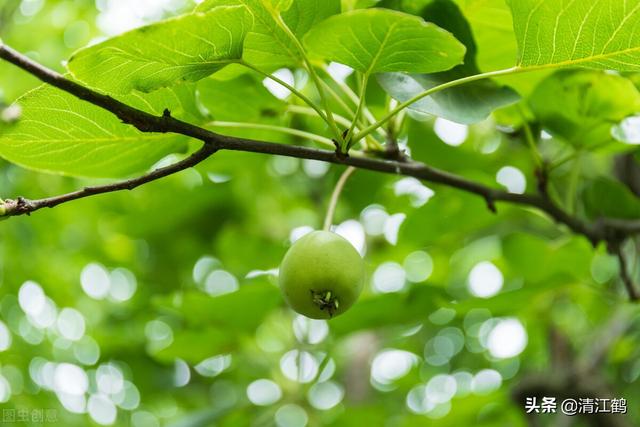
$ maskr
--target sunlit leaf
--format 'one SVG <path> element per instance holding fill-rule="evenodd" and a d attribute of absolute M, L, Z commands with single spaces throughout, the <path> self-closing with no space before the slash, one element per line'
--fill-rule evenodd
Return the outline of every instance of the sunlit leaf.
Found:
<path fill-rule="evenodd" d="M 631 71 L 640 71 L 640 34 L 636 30 L 640 23 L 640 0 L 596 0 L 574 1 L 540 0 L 509 0 L 508 3 L 512 11 L 515 31 L 519 49 L 518 65 L 524 67 L 549 66 L 580 66 L 599 69 L 613 69 Z"/>
<path fill-rule="evenodd" d="M 406 101 L 427 90 L 444 83 L 464 77 L 480 73 L 476 60 L 476 45 L 469 25 L 456 5 L 448 0 L 436 0 L 425 8 L 422 15 L 427 21 L 432 22 L 453 33 L 467 48 L 464 63 L 448 71 L 434 74 L 418 74 L 388 73 L 379 75 L 378 80 L 382 87 L 396 99 L 402 102 Z M 439 116 L 463 124 L 470 124 L 484 120 L 493 110 L 519 101 L 519 95 L 510 88 L 501 86 L 490 80 L 482 80 L 445 90 L 423 99 L 411 105 L 410 110 L 423 114 Z"/>
<path fill-rule="evenodd" d="M 620 76 L 593 70 L 562 70 L 548 77 L 539 84 L 530 97 L 529 104 L 536 117 L 549 132 L 564 139 L 577 146 L 591 146 L 607 142 L 612 140 L 611 129 L 613 125 L 640 110 L 640 93 L 630 81 Z"/>
<path fill-rule="evenodd" d="M 197 13 L 180 17 L 137 29 L 80 51 L 69 60 L 68 68 L 77 79 L 94 87 L 117 93 L 125 94 L 135 90 L 147 92 L 185 81 L 197 81 L 240 59 L 245 35 L 252 25 L 251 20 L 245 8 L 238 6 L 214 8 L 206 13 Z"/>
<path fill-rule="evenodd" d="M 291 36 L 282 26 L 283 21 L 296 38 L 302 38 L 313 25 L 340 11 L 340 0 L 290 0 L 286 1 L 278 0 L 269 1 L 253 0 L 209 0 L 199 5 L 197 10 L 209 10 L 220 5 L 243 5 L 248 9 L 254 18 L 254 24 L 245 41 L 243 59 L 255 66 L 266 69 L 274 69 L 280 67 L 302 65 L 302 58 L 300 50 Z"/>
<path fill-rule="evenodd" d="M 41 86 L 22 97 L 16 103 L 22 107 L 22 116 L 20 120 L 6 129 L 0 136 L 0 155 L 9 161 L 28 168 L 77 176 L 104 177 L 117 177 L 145 170 L 164 156 L 185 147 L 186 138 L 180 135 L 161 133 L 143 133 L 131 126 L 124 125 L 111 113 L 50 86 Z M 179 90 L 164 89 L 148 95 L 136 93 L 120 98 L 125 102 L 159 116 L 167 107 L 176 117 L 184 117 L 187 109 L 190 113 L 194 107 L 187 104 L 193 100 L 193 89 L 183 85 Z"/>
<path fill-rule="evenodd" d="M 334 16 L 315 26 L 305 37 L 305 45 L 312 54 L 318 57 L 348 65 L 355 69 L 364 73 L 371 73 L 401 71 L 410 72 L 433 72 L 447 70 L 462 62 L 465 51 L 465 47 L 448 32 L 415 16 L 383 9 L 368 9 L 349 12 Z"/>

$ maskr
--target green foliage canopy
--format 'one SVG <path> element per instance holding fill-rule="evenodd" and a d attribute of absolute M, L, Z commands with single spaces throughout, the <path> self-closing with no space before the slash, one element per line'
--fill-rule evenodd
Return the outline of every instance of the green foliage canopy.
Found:
<path fill-rule="evenodd" d="M 554 378 L 554 385 L 580 399 L 586 392 L 558 372 L 608 384 L 612 396 L 629 400 L 629 413 L 615 420 L 638 424 L 638 312 L 624 288 L 637 281 L 638 242 L 633 231 L 595 243 L 549 217 L 548 200 L 570 219 L 596 227 L 609 221 L 634 227 L 640 215 L 637 150 L 633 137 L 615 138 L 611 129 L 639 120 L 640 0 L 594 0 L 567 2 L 551 0 L 334 0 L 206 0 L 198 5 L 182 1 L 176 9 L 157 7 L 130 25 L 113 31 L 115 5 L 96 7 L 93 1 L 0 2 L 0 35 L 3 42 L 75 82 L 154 116 L 177 119 L 224 135 L 274 143 L 277 148 L 350 148 L 348 161 L 407 168 L 427 165 L 443 172 L 425 180 L 361 169 L 348 182 L 337 208 L 335 225 L 364 255 L 368 275 L 362 298 L 344 315 L 326 322 L 297 317 L 283 302 L 274 277 L 282 256 L 295 237 L 322 226 L 328 196 L 343 167 L 308 158 L 313 151 L 294 151 L 300 156 L 260 156 L 250 140 L 137 190 L 86 198 L 0 223 L 0 404 L 3 409 L 55 408 L 59 423 L 70 426 L 109 424 L 126 426 L 381 425 L 382 420 L 397 426 L 528 425 L 522 403 L 513 398 L 530 384 Z M 139 175 L 189 157 L 203 142 L 175 132 L 141 132 L 104 109 L 36 79 L 4 61 L 0 65 L 0 186 L 5 208 L 21 194 L 36 200 Z M 502 200 L 533 203 L 499 203 L 497 216 L 486 208 L 494 201 L 468 192 L 470 185 L 504 190 Z M 576 425 L 588 425 L 589 419 L 578 416 Z M 543 425 L 558 419 L 540 415 Z"/>

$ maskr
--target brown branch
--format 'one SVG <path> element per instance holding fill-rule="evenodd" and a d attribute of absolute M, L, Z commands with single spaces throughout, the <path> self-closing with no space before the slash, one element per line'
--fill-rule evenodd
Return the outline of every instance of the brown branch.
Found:
<path fill-rule="evenodd" d="M 26 215 L 43 208 L 51 208 L 67 202 L 100 194 L 120 191 L 125 190 L 131 190 L 142 185 L 162 178 L 192 167 L 198 164 L 208 158 L 217 151 L 213 145 L 205 144 L 197 151 L 192 154 L 188 157 L 169 166 L 159 168 L 145 175 L 138 177 L 101 186 L 86 187 L 80 190 L 65 194 L 53 197 L 35 200 L 30 200 L 20 197 L 15 200 L 4 200 L 4 207 L 8 216 Z"/>
<path fill-rule="evenodd" d="M 638 301 L 639 297 L 638 293 L 635 288 L 635 285 L 632 278 L 630 273 L 628 264 L 623 252 L 621 244 L 615 247 L 615 252 L 619 262 L 620 274 L 621 279 L 624 284 L 630 299 L 633 301 Z"/>
<path fill-rule="evenodd" d="M 612 244 L 618 244 L 620 239 L 640 232 L 640 221 L 603 220 L 593 223 L 588 223 L 566 212 L 543 192 L 539 194 L 516 194 L 484 185 L 416 161 L 355 156 L 348 157 L 333 151 L 225 136 L 174 118 L 167 109 L 162 116 L 156 116 L 125 104 L 118 100 L 77 83 L 41 65 L 7 46 L 0 43 L 0 57 L 26 71 L 42 81 L 112 113 L 125 123 L 132 125 L 142 132 L 176 133 L 200 140 L 205 143 L 203 148 L 185 160 L 134 179 L 98 187 L 91 187 L 64 195 L 38 200 L 29 200 L 22 198 L 4 204 L 5 216 L 12 216 L 29 214 L 42 208 L 51 207 L 74 200 L 98 194 L 134 188 L 143 184 L 194 166 L 218 150 L 224 149 L 309 159 L 350 166 L 385 173 L 414 177 L 418 179 L 459 189 L 483 197 L 490 209 L 495 212 L 495 202 L 505 202 L 538 209 L 544 212 L 557 222 L 563 224 L 575 233 L 585 236 L 595 245 L 602 241 Z"/>

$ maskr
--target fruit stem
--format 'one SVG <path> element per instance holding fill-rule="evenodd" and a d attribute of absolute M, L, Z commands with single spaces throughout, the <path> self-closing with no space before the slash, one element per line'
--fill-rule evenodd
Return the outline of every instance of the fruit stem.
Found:
<path fill-rule="evenodd" d="M 325 218 L 323 229 L 325 231 L 330 231 L 331 224 L 332 224 L 338 200 L 343 189 L 347 181 L 351 175 L 355 172 L 356 168 L 351 166 L 346 168 L 340 177 L 333 191 L 327 211 Z"/>

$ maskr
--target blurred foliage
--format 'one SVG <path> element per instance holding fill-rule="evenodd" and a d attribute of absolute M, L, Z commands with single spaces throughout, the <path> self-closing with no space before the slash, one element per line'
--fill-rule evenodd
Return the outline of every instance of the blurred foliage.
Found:
<path fill-rule="evenodd" d="M 605 344 L 609 350 L 586 380 L 599 385 L 602 395 L 629 400 L 628 426 L 640 424 L 640 347 L 640 311 L 628 304 L 615 259 L 601 246 L 592 248 L 586 239 L 568 234 L 538 211 L 502 204 L 495 216 L 482 199 L 457 190 L 360 170 L 347 183 L 336 212 L 337 229 L 363 250 L 368 271 L 368 285 L 359 302 L 346 314 L 328 322 L 303 319 L 285 306 L 276 284 L 275 270 L 295 234 L 321 226 L 329 195 L 343 168 L 311 161 L 222 151 L 199 166 L 129 192 L 102 195 L 0 223 L 0 409 L 54 409 L 60 426 L 112 425 L 141 427 L 254 426 L 526 426 L 529 421 L 513 393 L 531 377 L 554 378 L 589 359 Z M 612 138 L 611 126 L 638 112 L 637 74 L 613 75 L 598 71 L 542 71 L 499 79 L 518 91 L 523 100 L 470 127 L 410 113 L 398 133 L 400 143 L 415 159 L 491 186 L 503 185 L 514 191 L 535 191 L 535 161 L 525 137 L 524 122 L 540 136 L 535 147 L 552 167 L 550 190 L 554 198 L 584 218 L 639 218 L 638 198 L 615 176 L 615 157 L 620 153 L 638 154 L 635 146 Z M 192 10 L 194 4 L 180 1 L 0 0 L 0 36 L 3 41 L 58 72 L 77 49 L 129 28 Z M 317 118 L 287 112 L 291 106 L 271 95 L 258 74 L 228 70 L 198 82 L 199 108 L 185 108 L 188 117 L 290 126 L 327 136 L 329 132 Z M 456 0 L 477 49 L 477 68 L 486 71 L 512 66 L 517 51 L 508 7 L 501 1 Z M 47 197 L 106 180 L 73 178 L 32 171 L 1 161 L 0 172 L 2 196 Z M 39 84 L 34 78 L 6 63 L 0 63 L 0 101 L 2 109 Z M 379 6 L 419 14 L 431 1 L 342 1 L 343 10 Z M 286 143 L 305 143 L 304 138 L 258 129 L 217 128 L 219 132 Z M 376 115 L 385 110 L 389 98 L 374 78 L 367 93 L 368 107 Z M 637 280 L 638 240 L 630 240 L 624 249 Z M 553 337 L 558 335 L 570 354 L 560 365 Z M 304 76 L 294 73 L 301 92 L 316 97 Z M 562 425 L 561 416 L 539 415 L 541 425 Z M 451 145 L 450 135 L 463 131 L 463 143 Z M 589 419 L 577 417 L 568 425 L 589 426 Z M 6 425 L 42 425 L 31 421 Z M 353 75 L 346 83 L 357 89 Z M 171 154 L 163 163 L 184 155 Z"/>

